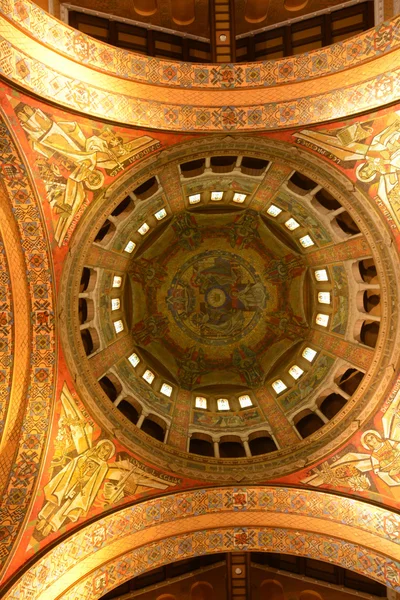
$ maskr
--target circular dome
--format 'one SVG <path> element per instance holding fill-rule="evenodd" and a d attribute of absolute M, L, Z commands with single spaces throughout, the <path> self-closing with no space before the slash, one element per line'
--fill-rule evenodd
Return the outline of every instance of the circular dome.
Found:
<path fill-rule="evenodd" d="M 259 481 L 284 474 L 331 451 L 350 436 L 357 420 L 366 420 L 389 384 L 389 368 L 394 341 L 389 339 L 388 315 L 395 319 L 396 288 L 392 260 L 386 248 L 385 233 L 372 206 L 365 210 L 365 199 L 339 173 L 298 151 L 293 159 L 284 144 L 244 138 L 222 143 L 215 138 L 182 145 L 137 169 L 88 209 L 76 232 L 74 250 L 67 259 L 61 294 L 68 308 L 63 331 L 64 348 L 82 398 L 101 424 L 143 458 L 199 479 L 207 462 L 206 480 L 245 480 L 248 474 Z"/>

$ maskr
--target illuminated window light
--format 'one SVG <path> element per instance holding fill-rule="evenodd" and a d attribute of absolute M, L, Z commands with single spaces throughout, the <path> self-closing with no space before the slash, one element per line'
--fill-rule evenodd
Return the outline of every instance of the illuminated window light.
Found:
<path fill-rule="evenodd" d="M 315 279 L 318 281 L 328 281 L 328 274 L 326 270 L 327 269 L 319 269 L 321 270 L 316 270 L 314 273 Z"/>
<path fill-rule="evenodd" d="M 117 288 L 121 287 L 122 283 L 122 277 L 120 276 L 114 276 L 113 278 L 113 282 L 112 286 L 113 288 Z"/>
<path fill-rule="evenodd" d="M 221 191 L 214 191 L 212 192 L 211 193 L 211 200 L 214 201 L 218 201 L 222 200 L 223 196 L 223 192 Z"/>
<path fill-rule="evenodd" d="M 120 307 L 120 299 L 118 298 L 113 298 L 111 301 L 111 307 L 112 311 L 118 310 Z"/>
<path fill-rule="evenodd" d="M 282 209 L 281 209 L 275 205 L 271 204 L 267 210 L 267 212 L 270 216 L 277 217 L 282 211 Z"/>
<path fill-rule="evenodd" d="M 147 223 L 143 223 L 141 227 L 138 230 L 139 234 L 143 236 L 149 231 L 149 225 Z"/>
<path fill-rule="evenodd" d="M 201 200 L 201 195 L 202 194 L 198 193 L 189 196 L 189 203 L 191 204 L 195 204 L 200 202 Z"/>
<path fill-rule="evenodd" d="M 316 324 L 321 325 L 319 326 L 327 327 L 329 320 L 329 315 L 328 315 L 320 313 L 316 315 Z"/>
<path fill-rule="evenodd" d="M 124 251 L 128 253 L 132 253 L 136 246 L 136 243 L 130 240 L 127 244 L 124 249 Z"/>
<path fill-rule="evenodd" d="M 296 380 L 301 377 L 301 376 L 304 372 L 305 371 L 296 365 L 293 365 L 289 370 L 289 374 Z"/>
<path fill-rule="evenodd" d="M 134 368 L 140 363 L 140 359 L 138 355 L 136 353 L 132 353 L 128 358 L 129 361 Z"/>
<path fill-rule="evenodd" d="M 331 300 L 330 292 L 318 292 L 318 302 L 324 304 L 330 304 Z"/>
<path fill-rule="evenodd" d="M 307 347 L 303 350 L 302 355 L 302 357 L 306 359 L 308 362 L 312 362 L 317 354 L 317 351 L 309 347 Z"/>
<path fill-rule="evenodd" d="M 151 385 L 155 377 L 155 374 L 148 369 L 143 373 L 142 377 L 145 381 Z"/>
<path fill-rule="evenodd" d="M 166 383 L 163 383 L 161 387 L 160 392 L 164 395 L 168 397 L 170 397 L 172 393 L 172 386 Z"/>
<path fill-rule="evenodd" d="M 253 405 L 251 398 L 247 395 L 244 395 L 239 397 L 239 403 L 241 408 L 244 408 L 249 407 Z"/>
<path fill-rule="evenodd" d="M 155 218 L 160 221 L 160 220 L 164 219 L 167 215 L 167 213 L 165 209 L 164 208 L 155 213 Z"/>
<path fill-rule="evenodd" d="M 236 192 L 235 194 L 234 192 L 233 201 L 236 203 L 242 203 L 244 202 L 246 198 L 246 194 Z"/>
<path fill-rule="evenodd" d="M 223 411 L 231 410 L 230 409 L 229 401 L 227 399 L 221 398 L 217 400 L 217 402 L 218 410 Z"/>
<path fill-rule="evenodd" d="M 282 393 L 287 387 L 284 382 L 280 380 L 277 380 L 272 383 L 272 386 L 275 392 L 278 394 Z"/>
<path fill-rule="evenodd" d="M 123 331 L 124 327 L 122 320 L 118 320 L 114 322 L 114 327 L 117 334 Z"/>
<path fill-rule="evenodd" d="M 291 218 L 285 222 L 285 226 L 291 231 L 292 231 L 299 227 L 300 225 L 295 219 Z"/>
<path fill-rule="evenodd" d="M 301 244 L 304 248 L 310 247 L 310 246 L 314 245 L 314 241 L 312 239 L 309 235 L 308 235 L 301 237 L 299 240 Z"/>
<path fill-rule="evenodd" d="M 203 409 L 207 409 L 207 399 L 203 397 L 196 397 L 195 400 L 195 407 L 198 408 Z"/>

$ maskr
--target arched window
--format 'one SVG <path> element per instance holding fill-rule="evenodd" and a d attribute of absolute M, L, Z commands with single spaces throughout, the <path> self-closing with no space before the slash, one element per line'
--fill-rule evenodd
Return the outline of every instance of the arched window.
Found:
<path fill-rule="evenodd" d="M 307 411 L 302 411 L 295 421 L 295 425 L 300 435 L 303 439 L 311 435 L 321 428 L 324 424 L 321 418 L 310 410 L 305 410 Z"/>
<path fill-rule="evenodd" d="M 122 387 L 118 379 L 112 374 L 108 374 L 103 376 L 99 381 L 99 383 L 103 390 L 112 402 L 114 402 L 122 390 Z"/>
<path fill-rule="evenodd" d="M 203 456 L 214 457 L 214 447 L 213 442 L 211 437 L 204 434 L 199 433 L 195 432 L 197 433 L 193 433 L 190 439 L 189 450 L 190 453 L 197 454 Z"/>
<path fill-rule="evenodd" d="M 320 407 L 321 412 L 330 420 L 343 408 L 347 401 L 344 397 L 339 394 L 335 393 L 331 393 L 321 402 Z"/>
<path fill-rule="evenodd" d="M 214 590 L 213 586 L 209 583 L 204 581 L 200 581 L 193 584 L 191 588 L 190 595 L 190 600 L 214 600 Z"/>
<path fill-rule="evenodd" d="M 157 416 L 152 415 L 145 418 L 141 427 L 142 430 L 150 436 L 159 441 L 163 442 L 164 440 L 166 428 L 165 422 L 164 424 L 161 419 L 157 419 Z"/>
<path fill-rule="evenodd" d="M 266 579 L 261 583 L 260 590 L 260 600 L 285 600 L 284 592 L 282 584 L 279 581 L 271 579 Z"/>

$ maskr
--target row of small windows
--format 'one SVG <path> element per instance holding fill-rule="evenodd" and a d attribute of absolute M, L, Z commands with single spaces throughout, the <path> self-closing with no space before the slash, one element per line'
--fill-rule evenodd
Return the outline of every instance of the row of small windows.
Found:
<path fill-rule="evenodd" d="M 142 378 L 150 385 L 152 385 L 156 377 L 156 374 L 148 368 L 142 373 Z M 168 397 L 171 397 L 173 391 L 173 387 L 167 382 L 162 382 L 159 392 Z M 140 364 L 141 360 L 137 353 L 133 352 L 128 358 L 129 361 L 133 368 L 136 368 Z"/>
<path fill-rule="evenodd" d="M 308 248 L 316 244 L 315 243 L 309 234 L 300 237 L 298 240 L 303 248 Z M 292 232 L 302 226 L 292 217 L 291 217 L 285 221 L 284 225 L 288 230 Z M 267 214 L 274 218 L 278 217 L 284 210 L 275 205 L 271 204 L 267 210 Z"/>
<path fill-rule="evenodd" d="M 189 195 L 189 204 L 193 205 L 198 204 L 204 199 L 204 194 L 210 194 L 210 200 L 214 202 L 218 202 L 223 200 L 227 194 L 223 191 L 214 190 L 210 192 L 198 193 Z M 234 192 L 231 199 L 234 203 L 239 204 L 243 204 L 247 198 L 247 194 L 244 193 Z M 229 192 L 229 196 L 231 195 Z"/>
<path fill-rule="evenodd" d="M 226 398 L 218 398 L 216 401 L 218 411 L 227 411 L 231 410 L 230 400 Z M 195 399 L 195 408 L 200 409 L 207 410 L 209 407 L 209 402 L 207 398 L 198 395 Z M 238 396 L 238 400 L 240 408 L 243 409 L 254 406 L 250 396 L 246 395 Z"/>
<path fill-rule="evenodd" d="M 280 379 L 276 379 L 271 385 L 277 395 L 283 393 L 289 387 Z M 304 373 L 304 369 L 295 364 L 288 370 L 289 375 L 295 380 L 299 379 Z M 317 354 L 317 351 L 307 346 L 302 353 L 302 357 L 309 362 L 312 363 L 315 358 Z"/>

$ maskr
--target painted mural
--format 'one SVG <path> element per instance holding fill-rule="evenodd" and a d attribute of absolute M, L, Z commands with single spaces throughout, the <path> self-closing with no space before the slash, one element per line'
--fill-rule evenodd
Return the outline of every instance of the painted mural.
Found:
<path fill-rule="evenodd" d="M 40 176 L 45 184 L 47 199 L 52 209 L 54 228 L 54 238 L 60 247 L 68 240 L 74 229 L 78 216 L 94 198 L 94 192 L 98 192 L 104 186 L 106 177 L 113 178 L 128 166 L 159 149 L 162 144 L 148 135 L 135 138 L 118 135 L 112 127 L 104 126 L 98 130 L 91 130 L 75 121 L 64 121 L 22 102 L 15 105 L 15 112 L 36 156 L 36 163 Z"/>
<path fill-rule="evenodd" d="M 383 415 L 378 429 L 368 429 L 363 432 L 360 438 L 359 445 L 354 447 L 353 451 L 348 451 L 333 459 L 325 462 L 317 468 L 313 470 L 311 475 L 301 481 L 316 487 L 326 484 L 348 488 L 354 491 L 361 491 L 375 488 L 372 474 L 379 478 L 386 486 L 393 487 L 400 486 L 400 393 L 399 391 Z M 360 452 L 360 445 L 367 452 Z"/>
<path fill-rule="evenodd" d="M 39 540 L 60 529 L 66 524 L 77 521 L 87 516 L 93 505 L 107 507 L 120 501 L 126 496 L 132 496 L 147 488 L 163 490 L 178 483 L 179 479 L 156 473 L 125 453 L 117 453 L 115 445 L 109 438 L 94 438 L 94 423 L 83 415 L 78 403 L 71 394 L 65 383 L 60 396 L 62 408 L 58 423 L 58 432 L 54 442 L 54 453 L 49 469 L 49 481 L 44 487 L 45 502 L 38 514 L 34 537 Z"/>

